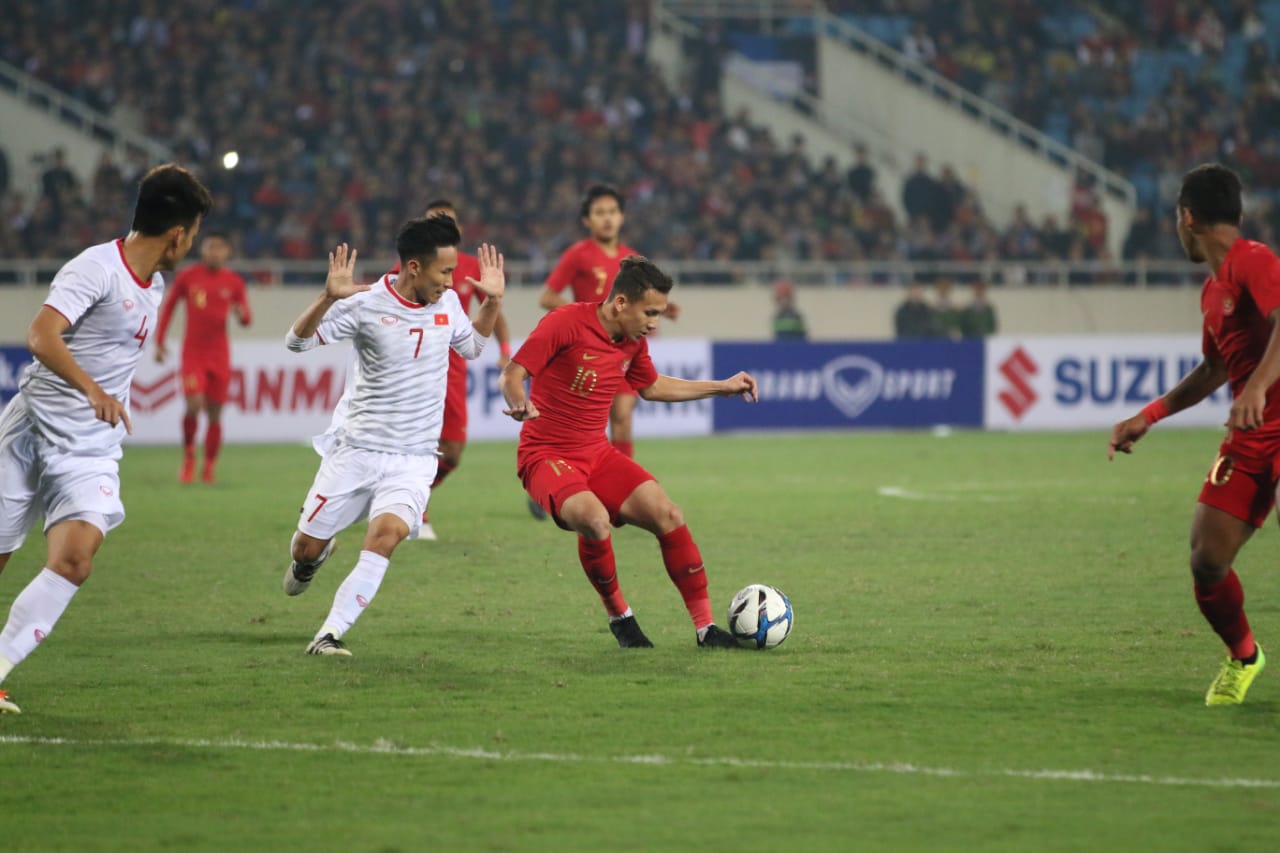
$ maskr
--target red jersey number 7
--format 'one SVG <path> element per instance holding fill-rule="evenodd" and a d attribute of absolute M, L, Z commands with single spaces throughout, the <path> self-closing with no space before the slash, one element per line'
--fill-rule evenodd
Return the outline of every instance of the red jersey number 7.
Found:
<path fill-rule="evenodd" d="M 419 356 L 423 340 L 424 332 L 424 328 L 411 328 L 408 330 L 411 335 L 416 334 L 418 338 L 413 357 L 416 360 Z"/>

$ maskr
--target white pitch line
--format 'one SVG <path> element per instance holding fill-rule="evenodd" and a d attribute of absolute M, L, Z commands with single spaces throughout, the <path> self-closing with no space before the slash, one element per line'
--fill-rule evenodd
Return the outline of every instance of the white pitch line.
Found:
<path fill-rule="evenodd" d="M 902 763 L 839 761 L 796 761 L 718 757 L 696 758 L 661 755 L 589 755 L 570 753 L 504 751 L 436 745 L 423 747 L 403 746 L 382 739 L 369 744 L 338 742 L 326 744 L 304 742 L 150 738 L 132 739 L 79 739 L 27 736 L 0 736 L 0 745 L 133 748 L 156 747 L 191 749 L 336 753 L 414 757 L 434 757 L 526 763 L 613 764 L 812 771 L 842 773 L 876 773 L 947 778 L 1011 778 L 1027 780 L 1188 787 L 1259 789 L 1280 789 L 1280 779 L 1246 778 L 1206 778 L 1101 772 L 1092 770 L 1032 769 L 989 769 L 969 770 Z"/>

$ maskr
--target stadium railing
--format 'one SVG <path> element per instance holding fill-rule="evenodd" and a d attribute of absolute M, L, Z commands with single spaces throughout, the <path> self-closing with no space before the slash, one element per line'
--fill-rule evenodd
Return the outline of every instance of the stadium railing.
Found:
<path fill-rule="evenodd" d="M 790 262 L 675 260 L 657 261 L 683 285 L 734 286 L 769 284 L 784 280 L 798 286 L 894 286 L 914 283 L 928 285 L 947 278 L 962 285 L 981 281 L 994 286 L 1009 288 L 1055 288 L 1119 285 L 1137 287 L 1199 286 L 1204 280 L 1203 270 L 1182 260 L 1140 260 L 1129 262 L 1089 261 L 1046 261 L 922 262 L 902 261 Z M 328 264 L 322 260 L 254 259 L 236 258 L 231 265 L 251 283 L 261 285 L 317 285 L 324 280 Z M 65 261 L 56 259 L 20 260 L 0 259 L 0 286 L 46 286 Z M 506 265 L 509 284 L 518 287 L 541 287 L 549 270 L 543 265 L 509 260 Z M 370 278 L 378 271 L 390 268 L 396 260 L 389 256 L 361 257 L 360 270 Z"/>
<path fill-rule="evenodd" d="M 165 146 L 141 134 L 122 127 L 110 117 L 40 81 L 13 65 L 0 60 L 0 87 L 32 106 L 47 112 L 87 134 L 106 146 L 116 148 L 126 155 L 142 152 L 153 164 L 173 160 L 173 153 Z"/>

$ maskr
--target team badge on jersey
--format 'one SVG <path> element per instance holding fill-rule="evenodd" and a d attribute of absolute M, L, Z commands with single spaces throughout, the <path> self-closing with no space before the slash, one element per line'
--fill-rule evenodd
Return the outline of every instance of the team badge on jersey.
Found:
<path fill-rule="evenodd" d="M 434 324 L 437 326 L 449 326 L 449 314 L 438 313 L 434 315 Z"/>
<path fill-rule="evenodd" d="M 130 299 L 125 299 L 122 304 L 126 311 L 132 311 L 136 304 Z"/>
<path fill-rule="evenodd" d="M 1223 314 L 1229 316 L 1233 313 L 1235 306 L 1234 298 L 1228 296 L 1223 298 L 1222 306 Z"/>

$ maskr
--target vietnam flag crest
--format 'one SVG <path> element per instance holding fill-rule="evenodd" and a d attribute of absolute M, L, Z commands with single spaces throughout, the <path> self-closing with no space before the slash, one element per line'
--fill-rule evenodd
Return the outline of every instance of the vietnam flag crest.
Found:
<path fill-rule="evenodd" d="M 445 313 L 438 313 L 434 315 L 434 324 L 437 326 L 445 326 L 449 325 L 449 315 Z"/>

